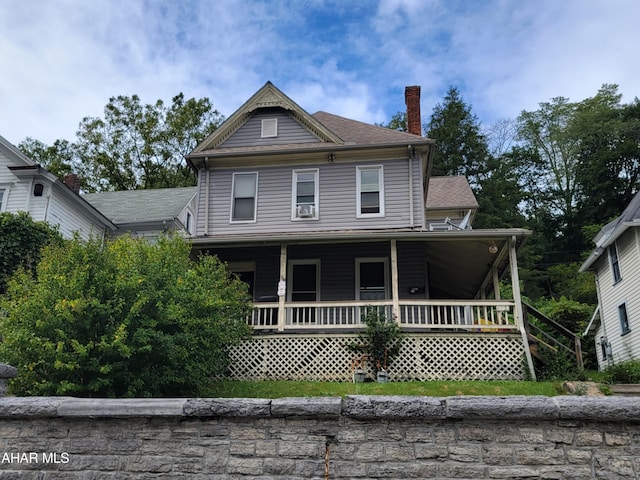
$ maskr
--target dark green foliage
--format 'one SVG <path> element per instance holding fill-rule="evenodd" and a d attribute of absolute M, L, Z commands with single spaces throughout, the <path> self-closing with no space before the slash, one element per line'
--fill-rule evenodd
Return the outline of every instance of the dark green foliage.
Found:
<path fill-rule="evenodd" d="M 396 322 L 388 320 L 384 314 L 374 307 L 368 307 L 361 321 L 366 324 L 367 328 L 365 334 L 359 335 L 359 342 L 349 345 L 350 350 L 367 355 L 369 360 L 373 365 L 376 372 L 380 370 L 386 370 L 400 351 L 402 336 L 400 328 Z"/>
<path fill-rule="evenodd" d="M 478 187 L 487 167 L 486 163 L 489 157 L 489 149 L 487 141 L 481 131 L 478 119 L 471 111 L 471 107 L 465 103 L 457 88 L 450 87 L 442 103 L 435 106 L 427 127 L 427 136 L 436 140 L 432 172 L 433 176 L 452 175 L 465 175 L 474 189 Z"/>
<path fill-rule="evenodd" d="M 39 261 L 41 249 L 47 244 L 53 241 L 61 241 L 61 237 L 58 231 L 45 222 L 34 222 L 27 212 L 20 212 L 16 214 L 5 212 L 0 214 L 0 294 L 4 293 L 7 279 L 20 267 L 29 270 L 33 270 Z"/>
<path fill-rule="evenodd" d="M 568 352 L 562 349 L 555 352 L 547 348 L 541 347 L 539 350 L 542 360 L 536 363 L 535 367 L 537 380 L 546 382 L 549 381 L 575 380 L 584 380 L 584 371 L 577 369 L 575 358 Z"/>
<path fill-rule="evenodd" d="M 606 383 L 615 384 L 613 383 L 626 384 L 636 384 L 640 383 L 640 360 L 636 359 L 622 362 L 609 366 L 605 371 L 605 379 Z"/>
<path fill-rule="evenodd" d="M 190 245 L 180 238 L 161 238 L 153 245 L 144 240 L 123 237 L 105 244 L 98 241 L 83 242 L 76 240 L 44 248 L 36 279 L 21 271 L 9 281 L 7 294 L 0 302 L 0 326 L 4 339 L 0 346 L 0 359 L 19 368 L 19 375 L 11 384 L 12 391 L 19 395 L 66 395 L 99 397 L 196 396 L 212 375 L 224 374 L 228 359 L 226 347 L 243 339 L 248 333 L 246 318 L 250 311 L 246 285 L 228 274 L 226 268 L 214 257 L 203 257 L 196 261 L 189 260 Z"/>

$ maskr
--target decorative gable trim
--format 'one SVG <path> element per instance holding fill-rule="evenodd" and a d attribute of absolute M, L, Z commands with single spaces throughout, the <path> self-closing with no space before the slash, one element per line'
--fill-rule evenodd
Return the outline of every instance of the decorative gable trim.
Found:
<path fill-rule="evenodd" d="M 235 112 L 218 128 L 197 146 L 189 156 L 218 148 L 250 118 L 255 111 L 261 109 L 278 107 L 285 110 L 302 125 L 319 138 L 321 142 L 340 144 L 344 143 L 338 136 L 309 114 L 277 88 L 270 82 L 268 82 Z"/>

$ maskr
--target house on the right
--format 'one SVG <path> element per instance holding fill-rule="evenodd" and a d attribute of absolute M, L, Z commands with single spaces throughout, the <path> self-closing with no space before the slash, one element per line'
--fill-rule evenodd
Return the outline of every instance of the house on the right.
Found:
<path fill-rule="evenodd" d="M 603 227 L 594 239 L 596 247 L 581 267 L 579 271 L 594 271 L 599 304 L 585 332 L 585 336 L 595 335 L 598 364 L 601 370 L 612 364 L 627 360 L 640 358 L 640 192 L 638 192 L 620 216 Z"/>

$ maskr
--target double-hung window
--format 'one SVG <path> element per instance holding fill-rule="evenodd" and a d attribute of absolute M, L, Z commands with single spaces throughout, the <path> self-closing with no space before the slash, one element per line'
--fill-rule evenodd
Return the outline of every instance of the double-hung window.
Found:
<path fill-rule="evenodd" d="M 622 279 L 619 261 L 617 246 L 615 242 L 609 246 L 608 249 L 609 256 L 612 274 L 613 282 L 615 284 L 621 281 Z"/>
<path fill-rule="evenodd" d="M 318 169 L 308 169 L 306 170 L 294 170 L 292 182 L 292 220 L 318 219 L 318 200 L 319 196 L 318 177 Z"/>
<path fill-rule="evenodd" d="M 231 222 L 256 222 L 257 200 L 257 195 L 258 175 L 255 171 L 251 173 L 234 173 L 233 177 L 231 215 Z"/>
<path fill-rule="evenodd" d="M 0 189 L 0 212 L 4 211 L 3 210 L 4 192 L 6 192 L 2 189 Z"/>
<path fill-rule="evenodd" d="M 365 167 L 356 167 L 357 181 L 357 197 L 356 201 L 357 207 L 357 217 L 379 217 L 384 216 L 384 199 L 383 170 L 383 166 L 369 166 Z"/>
<path fill-rule="evenodd" d="M 618 306 L 618 312 L 621 331 L 623 336 L 627 334 L 631 331 L 630 328 L 628 315 L 625 302 Z"/>

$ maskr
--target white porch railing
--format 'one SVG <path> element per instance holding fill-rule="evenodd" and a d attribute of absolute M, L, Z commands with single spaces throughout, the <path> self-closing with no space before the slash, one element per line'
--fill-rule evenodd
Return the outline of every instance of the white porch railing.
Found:
<path fill-rule="evenodd" d="M 398 314 L 396 320 L 401 327 L 445 330 L 450 329 L 480 332 L 517 331 L 518 327 L 515 317 L 515 305 L 513 301 L 480 300 L 400 300 Z M 384 301 L 324 302 L 286 302 L 285 307 L 284 323 L 279 325 L 278 303 L 256 303 L 249 324 L 255 329 L 274 329 L 282 331 L 289 329 L 351 329 L 364 326 L 361 320 L 369 309 L 376 309 L 393 319 L 393 303 L 389 300 Z"/>

